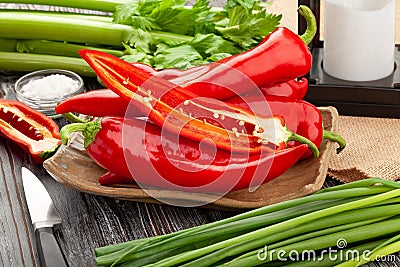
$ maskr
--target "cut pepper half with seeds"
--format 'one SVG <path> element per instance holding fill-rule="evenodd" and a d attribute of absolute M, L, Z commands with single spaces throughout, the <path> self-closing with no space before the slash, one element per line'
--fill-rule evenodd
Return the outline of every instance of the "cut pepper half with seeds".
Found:
<path fill-rule="evenodd" d="M 91 50 L 80 50 L 80 55 L 92 68 L 108 88 L 129 101 L 136 108 L 142 111 L 152 121 L 164 129 L 176 133 L 189 139 L 213 144 L 218 148 L 234 152 L 259 153 L 263 150 L 277 150 L 285 148 L 288 141 L 295 141 L 307 144 L 315 156 L 319 155 L 318 149 L 311 141 L 288 130 L 282 117 L 278 116 L 258 116 L 242 108 L 210 98 L 202 98 L 170 82 L 138 68 L 133 65 L 107 53 Z"/>
<path fill-rule="evenodd" d="M 53 154 L 61 144 L 61 141 L 59 135 L 59 129 L 57 125 L 54 121 L 43 114 L 33 109 L 18 101 L 0 99 L 0 131 L 3 136 L 17 144 L 25 150 L 29 152 L 35 162 L 40 163 Z"/>

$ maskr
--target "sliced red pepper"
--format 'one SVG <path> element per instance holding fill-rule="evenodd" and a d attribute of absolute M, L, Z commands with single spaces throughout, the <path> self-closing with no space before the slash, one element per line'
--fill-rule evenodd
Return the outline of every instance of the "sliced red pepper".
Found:
<path fill-rule="evenodd" d="M 163 132 L 161 128 L 152 123 L 137 119 L 129 119 L 118 117 L 106 117 L 87 123 L 77 123 L 64 126 L 61 130 L 61 137 L 64 143 L 68 143 L 70 132 L 81 131 L 85 138 L 85 145 L 88 155 L 98 164 L 110 172 L 99 181 L 110 184 L 115 177 L 115 183 L 130 182 L 132 178 L 141 186 L 153 186 L 178 190 L 205 192 L 225 192 L 256 186 L 269 181 L 279 176 L 296 163 L 303 153 L 307 150 L 307 146 L 303 145 L 278 151 L 274 153 L 264 153 L 253 155 L 233 154 L 219 149 L 215 150 L 208 146 L 199 147 L 197 142 L 184 138 L 176 139 L 173 134 Z"/>
<path fill-rule="evenodd" d="M 57 125 L 54 121 L 43 114 L 29 107 L 22 103 L 17 101 L 0 99 L 0 131 L 3 136 L 17 144 L 25 150 L 29 152 L 33 159 L 37 163 L 42 163 L 43 161 L 54 153 L 61 143 L 59 136 L 59 129 Z"/>
<path fill-rule="evenodd" d="M 336 135 L 329 131 L 324 131 L 321 112 L 313 105 L 303 100 L 291 99 L 284 97 L 266 95 L 262 96 L 258 95 L 253 96 L 233 97 L 224 101 L 236 105 L 246 109 L 252 109 L 256 114 L 267 115 L 271 113 L 275 114 L 279 114 L 284 117 L 288 128 L 292 131 L 309 139 L 319 148 L 323 139 L 327 139 L 338 143 L 342 150 L 346 144 L 344 140 L 340 136 Z M 301 159 L 309 158 L 312 154 L 308 151 L 302 155 Z M 298 145 L 298 143 L 291 142 L 286 145 L 292 147 Z"/>
<path fill-rule="evenodd" d="M 308 87 L 308 81 L 305 77 L 298 80 L 294 79 L 279 83 L 275 83 L 271 85 L 263 85 L 258 88 L 255 84 L 251 83 L 249 87 L 240 87 L 236 90 L 229 89 L 230 93 L 224 94 L 227 90 L 225 83 L 220 85 L 212 84 L 212 90 L 208 90 L 210 84 L 200 89 L 193 92 L 199 95 L 206 97 L 211 97 L 217 99 L 224 99 L 232 97 L 232 95 L 239 95 L 250 94 L 254 91 L 260 91 L 269 95 L 283 96 L 295 99 L 302 99 L 306 94 Z M 166 69 L 159 71 L 157 71 L 148 65 L 139 63 L 133 63 L 134 66 L 139 68 L 156 76 L 170 81 L 185 88 L 185 84 L 196 82 L 196 77 L 200 75 L 200 77 L 202 76 L 208 67 L 207 65 L 198 66 L 186 70 L 170 69 Z M 215 93 L 216 90 L 221 90 L 221 92 Z M 218 60 L 214 65 L 219 63 Z M 229 80 L 219 81 L 224 82 Z"/>
<path fill-rule="evenodd" d="M 339 143 L 339 150 L 343 149 L 346 145 L 344 139 L 329 131 L 323 131 L 322 116 L 317 107 L 303 100 L 290 99 L 285 97 L 272 96 L 265 94 L 263 96 L 258 95 L 241 97 L 235 97 L 225 100 L 226 102 L 241 106 L 243 108 L 248 109 L 252 108 L 255 113 L 268 116 L 270 113 L 284 117 L 287 126 L 289 130 L 307 138 L 319 147 L 323 138 Z M 124 117 L 127 111 L 129 104 L 127 101 L 108 89 L 103 89 L 92 91 L 79 95 L 73 97 L 61 103 L 56 109 L 59 113 L 74 112 L 96 117 L 107 116 L 117 116 Z M 130 110 L 129 115 L 137 117 L 146 116 L 136 108 L 135 110 Z M 310 151 L 303 154 L 302 159 L 312 156 Z M 287 147 L 291 147 L 299 143 L 289 142 Z M 111 108 L 103 108 L 106 106 Z"/>
<path fill-rule="evenodd" d="M 99 117 L 116 114 L 115 116 L 124 116 L 128 106 L 128 102 L 110 90 L 104 89 L 100 89 L 98 90 L 94 90 L 73 96 L 65 100 L 57 105 L 55 110 L 57 114 L 62 114 L 70 112 L 74 112 L 91 116 Z M 302 99 L 307 92 L 308 84 L 308 80 L 304 78 L 298 81 L 294 80 L 288 81 L 288 82 L 260 88 L 261 92 L 265 95 L 285 96 L 294 99 Z M 144 115 L 139 112 L 133 116 L 137 116 Z"/>
<path fill-rule="evenodd" d="M 201 99 L 197 95 L 184 91 L 177 85 L 142 70 L 114 56 L 99 51 L 89 50 L 81 50 L 80 54 L 92 68 L 108 88 L 127 100 L 146 115 L 150 120 L 167 130 L 193 140 L 214 144 L 219 148 L 234 152 L 259 153 L 263 149 L 280 149 L 285 147 L 287 142 L 294 140 L 307 144 L 315 156 L 319 155 L 318 148 L 310 141 L 288 130 L 285 126 L 283 118 L 278 116 L 260 117 L 242 108 L 213 99 Z"/>

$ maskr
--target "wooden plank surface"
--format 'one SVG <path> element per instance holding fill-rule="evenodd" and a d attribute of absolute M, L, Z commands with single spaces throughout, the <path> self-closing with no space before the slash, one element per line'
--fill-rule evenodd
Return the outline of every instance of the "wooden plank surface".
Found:
<path fill-rule="evenodd" d="M 0 266 L 38 266 L 37 253 L 32 226 L 27 215 L 27 209 L 22 190 L 21 177 L 21 166 L 25 166 L 32 170 L 43 182 L 54 202 L 55 206 L 63 220 L 61 227 L 56 233 L 56 237 L 68 262 L 69 266 L 95 266 L 94 257 L 94 248 L 102 246 L 145 237 L 163 234 L 188 228 L 194 226 L 232 216 L 235 212 L 213 210 L 198 208 L 183 208 L 164 205 L 157 205 L 131 202 L 77 192 L 64 187 L 51 178 L 40 165 L 34 165 L 29 158 L 18 146 L 0 137 L 0 262 Z M 7 75 L 0 72 L 0 97 L 7 98 L 13 98 L 12 87 L 19 75 Z M 379 263 L 370 263 L 369 266 L 400 266 L 400 259 L 397 254 L 396 262 Z M 328 179 L 324 186 L 330 186 L 337 183 Z M 92 83 L 86 83 L 90 88 L 97 87 Z M 60 125 L 66 124 L 64 120 L 57 120 Z M 221 4 L 217 0 L 216 5 Z"/>
<path fill-rule="evenodd" d="M 42 166 L 33 164 L 27 154 L 14 144 L 0 137 L 0 202 L 0 221 L 1 225 L 0 236 L 0 266 L 38 266 L 36 245 L 22 190 L 20 166 L 25 166 L 32 170 L 43 182 L 54 202 L 55 206 L 63 220 L 61 227 L 56 233 L 56 237 L 68 262 L 69 266 L 95 266 L 94 248 L 140 238 L 169 233 L 232 216 L 236 212 L 214 210 L 201 208 L 185 208 L 162 205 L 139 203 L 92 195 L 71 190 L 59 184 L 47 174 Z M 12 98 L 10 89 L 18 76 L 0 75 L 0 84 L 2 89 L 7 88 L 2 94 L 7 98 Z M 371 263 L 367 266 L 400 266 L 400 256 L 396 254 L 396 262 Z M 99 86 L 94 79 L 84 81 L 88 89 L 93 89 Z M 323 186 L 327 187 L 337 184 L 335 181 L 328 179 Z M 59 119 L 57 124 L 62 125 L 66 123 L 63 119 Z"/>

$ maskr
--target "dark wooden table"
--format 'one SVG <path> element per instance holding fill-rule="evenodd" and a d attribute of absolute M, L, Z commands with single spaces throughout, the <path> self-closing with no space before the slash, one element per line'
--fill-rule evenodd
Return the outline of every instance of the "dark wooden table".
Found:
<path fill-rule="evenodd" d="M 55 206 L 63 220 L 61 227 L 56 233 L 56 237 L 70 266 L 95 266 L 94 248 L 102 246 L 145 237 L 163 234 L 222 219 L 237 214 L 237 211 L 225 211 L 202 208 L 188 208 L 132 202 L 88 194 L 68 189 L 54 180 L 41 165 L 34 164 L 26 153 L 13 143 L 0 137 L 0 232 L 0 266 L 38 266 L 35 239 L 22 188 L 21 173 L 21 167 L 24 166 L 32 170 L 43 182 L 54 202 Z M 11 74 L 0 73 L 0 79 L 1 97 L 8 99 L 13 98 L 13 84 L 22 74 Z M 400 266 L 400 256 L 397 261 L 379 264 L 371 263 L 370 266 Z M 86 80 L 86 86 L 89 91 L 98 85 L 95 79 Z M 337 183 L 328 178 L 323 186 L 331 186 Z M 63 119 L 57 119 L 57 123 L 61 126 L 67 122 Z"/>
<path fill-rule="evenodd" d="M 25 166 L 34 172 L 41 180 L 47 189 L 63 221 L 61 227 L 56 233 L 56 237 L 68 262 L 69 266 L 95 266 L 94 248 L 102 246 L 145 237 L 163 234 L 222 219 L 234 215 L 237 211 L 225 211 L 202 208 L 186 208 L 164 205 L 158 205 L 124 201 L 111 198 L 93 195 L 71 190 L 56 182 L 45 170 L 41 165 L 35 165 L 27 154 L 12 142 L 0 137 L 0 262 L 0 266 L 38 266 L 37 251 L 35 239 L 22 188 L 21 173 L 21 167 Z M 12 74 L 0 72 L 0 98 L 14 98 L 13 85 L 22 74 Z M 371 262 L 370 266 L 400 266 L 400 257 L 396 256 L 398 261 L 376 264 Z M 97 87 L 95 80 L 90 80 L 85 82 L 88 90 Z M 327 179 L 324 186 L 330 186 L 336 184 L 334 180 Z M 56 122 L 62 127 L 66 122 L 59 118 Z M 223 0 L 215 0 L 216 5 Z"/>
<path fill-rule="evenodd" d="M 164 234 L 231 216 L 234 212 L 213 210 L 201 208 L 183 208 L 164 205 L 155 205 L 125 201 L 83 193 L 71 190 L 56 182 L 41 165 L 34 164 L 26 153 L 13 143 L 0 137 L 0 203 L 0 266 L 38 266 L 35 241 L 22 187 L 21 172 L 21 167 L 25 166 L 34 172 L 43 182 L 54 202 L 55 206 L 63 220 L 61 227 L 56 233 L 56 237 L 60 244 L 70 266 L 95 266 L 93 248 L 149 236 Z M 9 99 L 13 98 L 13 85 L 20 75 L 7 75 L 3 73 L 0 77 L 0 86 L 3 98 Z M 67 122 L 58 118 L 57 123 L 61 126 Z M 96 84 L 95 80 L 91 80 L 85 84 Z"/>

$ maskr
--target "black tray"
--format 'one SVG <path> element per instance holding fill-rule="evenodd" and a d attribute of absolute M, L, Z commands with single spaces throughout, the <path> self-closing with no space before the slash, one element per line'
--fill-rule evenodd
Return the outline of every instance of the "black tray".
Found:
<path fill-rule="evenodd" d="M 324 72 L 323 67 L 323 41 L 320 40 L 319 30 L 313 41 L 310 45 L 313 57 L 313 64 L 310 72 L 307 77 L 310 83 L 308 91 L 305 97 L 306 100 L 316 105 L 321 106 L 331 105 L 337 108 L 340 115 L 346 115 L 400 118 L 400 68 L 395 67 L 400 65 L 400 46 L 396 44 L 395 53 L 394 72 L 384 79 L 366 82 L 357 82 L 341 80 L 331 76 Z M 298 0 L 299 4 L 306 5 L 312 9 L 319 23 L 320 20 L 320 0 Z M 306 27 L 304 20 L 299 17 L 299 33 L 303 33 Z"/>

